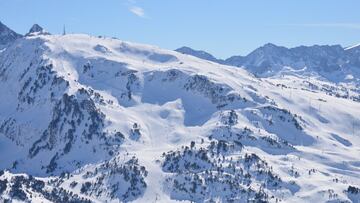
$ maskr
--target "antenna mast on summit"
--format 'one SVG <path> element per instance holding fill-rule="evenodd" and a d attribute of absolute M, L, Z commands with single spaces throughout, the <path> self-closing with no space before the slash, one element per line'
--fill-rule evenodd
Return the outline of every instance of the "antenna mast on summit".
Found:
<path fill-rule="evenodd" d="M 65 24 L 63 27 L 63 35 L 67 35 L 66 34 Z"/>

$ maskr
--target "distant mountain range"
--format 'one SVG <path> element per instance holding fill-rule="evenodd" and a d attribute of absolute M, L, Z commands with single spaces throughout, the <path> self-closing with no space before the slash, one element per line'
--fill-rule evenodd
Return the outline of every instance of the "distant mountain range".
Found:
<path fill-rule="evenodd" d="M 328 46 L 328 45 L 321 46 L 317 45 L 311 46 L 301 46 L 293 48 L 288 48 L 268 43 L 245 56 L 233 56 L 224 60 L 218 59 L 206 52 L 194 50 L 188 47 L 184 47 L 175 50 L 181 53 L 194 56 L 203 59 L 231 66 L 242 67 L 257 76 L 264 77 L 273 76 L 279 74 L 304 74 L 302 75 L 316 74 L 321 77 L 334 82 L 353 81 L 358 81 L 360 74 L 360 46 L 355 46 L 348 48 L 344 48 L 339 45 Z"/>

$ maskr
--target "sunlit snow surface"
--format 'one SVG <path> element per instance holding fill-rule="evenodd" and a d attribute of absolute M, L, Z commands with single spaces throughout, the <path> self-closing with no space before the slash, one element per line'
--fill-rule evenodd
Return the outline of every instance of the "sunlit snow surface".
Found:
<path fill-rule="evenodd" d="M 46 182 L 46 190 L 59 187 L 92 201 L 175 202 L 179 200 L 203 202 L 212 200 L 222 202 L 230 201 L 241 202 L 256 198 L 256 192 L 268 195 L 265 200 L 271 202 L 338 202 L 343 201 L 358 202 L 360 194 L 348 192 L 349 186 L 360 187 L 360 114 L 359 87 L 351 83 L 334 84 L 311 77 L 302 77 L 295 74 L 288 74 L 259 79 L 240 68 L 226 66 L 152 46 L 137 44 L 114 39 L 75 34 L 62 36 L 34 36 L 21 39 L 0 53 L 0 169 L 7 170 L 0 180 L 12 180 L 15 175 L 28 174 Z M 35 202 L 41 200 L 53 201 L 40 192 L 33 189 L 25 192 L 27 198 Z M 242 178 L 247 171 L 252 177 L 243 180 L 238 187 L 231 189 L 226 179 Z M 217 146 L 224 145 L 225 152 L 219 149 L 211 156 L 211 142 Z M 10 182 L 2 194 L 1 198 L 11 198 Z M 211 182 L 205 180 L 209 173 L 222 179 Z M 208 157 L 208 161 L 198 160 L 196 153 L 202 154 L 202 149 L 206 151 L 202 158 Z M 180 157 L 176 163 L 166 162 L 166 157 Z M 275 187 L 268 178 L 273 175 L 279 178 Z M 182 189 L 174 188 L 173 180 L 184 184 Z M 171 163 L 179 166 L 179 170 L 169 169 Z M 72 175 L 63 177 L 63 171 Z M 58 182 L 49 184 L 49 179 Z M 221 192 L 217 188 L 226 188 Z M 224 171 L 219 171 L 220 165 Z M 194 183 L 198 184 L 194 190 Z"/>

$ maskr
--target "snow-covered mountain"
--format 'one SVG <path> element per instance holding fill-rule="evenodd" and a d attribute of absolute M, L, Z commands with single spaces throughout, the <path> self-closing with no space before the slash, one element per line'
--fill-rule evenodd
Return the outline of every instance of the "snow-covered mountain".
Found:
<path fill-rule="evenodd" d="M 233 60 L 237 58 L 233 56 L 232 60 L 227 60 L 227 64 L 237 66 L 243 66 L 249 71 L 259 76 L 266 77 L 273 76 L 279 74 L 287 74 L 316 75 L 332 82 L 341 82 L 356 79 L 353 77 L 359 78 L 360 72 L 359 54 L 355 54 L 354 49 L 345 49 L 338 45 L 330 46 L 319 46 L 317 45 L 308 47 L 304 46 L 289 49 L 284 47 L 280 47 L 272 44 L 267 44 L 257 49 L 245 57 L 239 57 L 239 60 Z"/>
<path fill-rule="evenodd" d="M 0 21 L 0 51 L 6 47 L 9 44 L 13 42 L 17 39 L 21 37 L 21 35 L 15 32 L 9 28 Z"/>
<path fill-rule="evenodd" d="M 28 33 L 24 36 L 28 36 L 43 35 L 48 35 L 51 33 L 49 33 L 43 29 L 40 25 L 36 24 L 34 24 L 30 29 Z"/>
<path fill-rule="evenodd" d="M 353 46 L 348 48 L 344 48 L 339 45 L 328 46 L 328 45 L 321 46 L 317 45 L 311 46 L 303 46 L 292 48 L 288 48 L 275 45 L 269 43 L 255 50 L 246 56 L 233 56 L 223 61 L 211 59 L 209 61 L 215 61 L 222 64 L 240 67 L 244 68 L 258 77 L 269 77 L 283 75 L 296 75 L 307 76 L 311 75 L 316 76 L 324 80 L 337 83 L 342 82 L 353 82 L 359 84 L 360 72 L 360 50 L 359 46 Z M 199 56 L 195 53 L 189 51 L 185 54 L 208 60 L 209 59 Z"/>
<path fill-rule="evenodd" d="M 218 63 L 223 63 L 223 60 L 215 58 L 214 56 L 207 52 L 200 50 L 195 50 L 189 47 L 184 46 L 184 47 L 179 48 L 174 51 L 176 51 L 180 53 L 190 55 L 206 60 Z"/>
<path fill-rule="evenodd" d="M 44 202 L 231 202 L 357 202 L 360 198 L 360 164 L 358 156 L 360 152 L 359 126 L 360 105 L 359 88 L 350 83 L 338 84 L 312 77 L 302 77 L 298 75 L 288 75 L 281 77 L 257 78 L 243 69 L 214 63 L 191 56 L 153 46 L 131 43 L 112 38 L 95 37 L 81 34 L 51 35 L 39 32 L 16 40 L 0 54 L 0 173 L 0 200 Z"/>

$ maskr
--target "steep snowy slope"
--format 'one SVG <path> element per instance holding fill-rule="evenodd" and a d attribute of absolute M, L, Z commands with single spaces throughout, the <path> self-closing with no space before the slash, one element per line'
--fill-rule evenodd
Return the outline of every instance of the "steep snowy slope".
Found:
<path fill-rule="evenodd" d="M 15 32 L 9 28 L 1 22 L 0 23 L 0 51 L 6 47 L 8 45 L 16 40 L 16 39 L 21 38 L 21 35 Z"/>
<path fill-rule="evenodd" d="M 343 201 L 356 202 L 360 197 L 359 127 L 360 103 L 346 97 L 339 97 L 301 85 L 309 79 L 292 76 L 262 79 L 256 78 L 244 70 L 226 66 L 156 47 L 126 42 L 114 39 L 75 34 L 62 36 L 54 35 L 45 35 L 41 32 L 18 40 L 0 54 L 0 163 L 0 169 L 5 171 L 0 174 L 0 198 L 50 202 L 174 202 L 182 200 L 200 202 L 279 202 L 339 202 Z M 312 84 L 327 85 L 322 81 L 313 79 Z"/>

